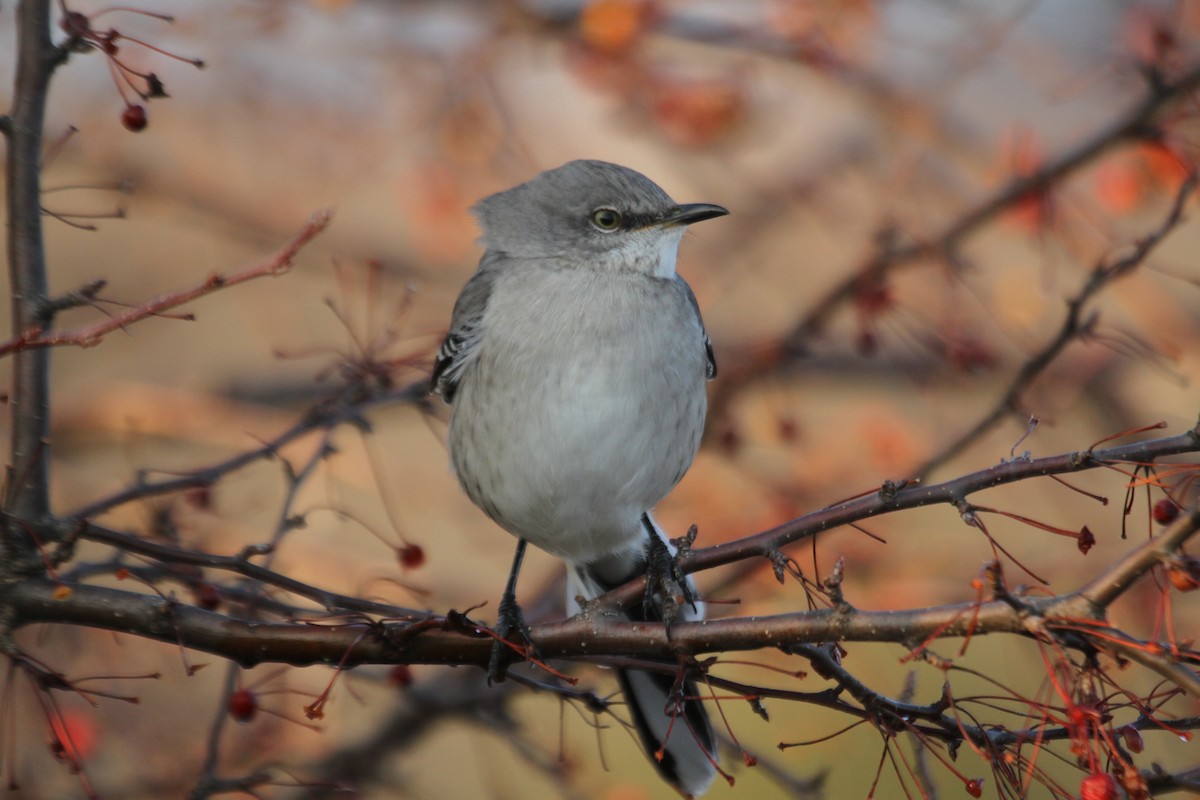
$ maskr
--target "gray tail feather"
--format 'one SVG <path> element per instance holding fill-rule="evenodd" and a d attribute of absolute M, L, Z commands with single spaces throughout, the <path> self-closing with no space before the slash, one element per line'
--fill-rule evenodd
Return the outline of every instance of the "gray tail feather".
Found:
<path fill-rule="evenodd" d="M 618 670 L 618 677 L 632 721 L 644 748 L 661 777 L 689 797 L 699 796 L 708 789 L 716 774 L 714 734 L 708 714 L 702 703 L 696 700 L 696 688 L 692 680 L 684 680 L 678 688 L 670 675 L 631 670 Z"/>
<path fill-rule="evenodd" d="M 617 674 L 633 725 L 648 756 L 662 778 L 687 797 L 697 797 L 707 790 L 717 774 L 715 737 L 708 713 L 699 697 L 694 681 L 663 673 L 618 669 Z M 632 547 L 627 555 L 613 557 L 603 564 L 577 565 L 569 570 L 568 605 L 574 614 L 578 609 L 575 596 L 593 599 L 645 570 L 645 550 Z M 653 605 L 640 602 L 625 612 L 632 621 L 662 622 L 661 611 Z M 679 616 L 680 621 L 703 619 L 703 603 L 697 603 L 695 608 L 684 605 Z M 627 565 L 627 569 L 614 569 L 619 561 Z"/>

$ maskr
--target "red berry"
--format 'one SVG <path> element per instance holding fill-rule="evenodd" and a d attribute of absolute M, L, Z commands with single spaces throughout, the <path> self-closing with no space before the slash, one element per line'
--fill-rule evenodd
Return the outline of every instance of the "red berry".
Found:
<path fill-rule="evenodd" d="M 407 568 L 415 568 L 421 566 L 425 560 L 425 556 L 423 550 L 419 545 L 411 544 L 407 544 L 398 550 L 398 557 L 401 564 Z"/>
<path fill-rule="evenodd" d="M 211 509 L 213 506 L 213 491 L 211 485 L 203 485 L 189 489 L 184 492 L 184 499 L 190 504 L 196 508 L 201 509 Z"/>
<path fill-rule="evenodd" d="M 951 367 L 957 371 L 969 373 L 983 372 L 995 366 L 997 360 L 996 355 L 983 344 L 972 340 L 965 340 L 948 344 L 946 351 L 946 357 Z"/>
<path fill-rule="evenodd" d="M 1157 523 L 1164 525 L 1171 523 L 1177 518 L 1181 510 L 1180 505 L 1168 497 L 1159 500 L 1153 507 L 1152 516 Z"/>
<path fill-rule="evenodd" d="M 965 789 L 970 796 L 974 798 L 979 798 L 982 796 L 983 786 L 983 779 L 970 779 L 965 784 Z"/>
<path fill-rule="evenodd" d="M 122 123 L 126 129 L 132 132 L 138 132 L 144 129 L 147 125 L 147 113 L 145 107 L 139 104 L 131 104 L 126 106 L 121 118 Z"/>
<path fill-rule="evenodd" d="M 726 424 L 717 437 L 718 444 L 725 454 L 732 457 L 736 455 L 741 448 L 742 442 L 742 437 L 740 431 L 732 424 Z"/>
<path fill-rule="evenodd" d="M 874 331 L 863 327 L 859 332 L 856 339 L 856 348 L 859 355 L 867 358 L 872 357 L 876 354 L 879 348 L 878 339 Z"/>
<path fill-rule="evenodd" d="M 411 669 L 408 665 L 402 664 L 397 664 L 389 672 L 388 677 L 388 681 L 393 687 L 400 688 L 405 688 L 409 686 L 413 683 L 414 677 Z"/>
<path fill-rule="evenodd" d="M 214 611 L 220 606 L 221 598 L 220 594 L 216 587 L 207 582 L 201 582 L 196 584 L 193 590 L 195 601 L 197 606 L 205 610 Z"/>
<path fill-rule="evenodd" d="M 1118 784 L 1112 776 L 1106 773 L 1093 773 L 1082 779 L 1080 796 L 1081 800 L 1116 800 L 1120 796 Z"/>
<path fill-rule="evenodd" d="M 880 279 L 864 279 L 859 281 L 855 289 L 854 300 L 855 304 L 860 311 L 866 315 L 871 316 L 877 315 L 892 308 L 894 304 L 894 300 L 891 289 Z"/>
<path fill-rule="evenodd" d="M 244 723 L 249 721 L 255 716 L 258 706 L 258 701 L 256 695 L 248 689 L 238 689 L 231 694 L 228 700 L 227 709 L 230 715 L 234 720 Z"/>

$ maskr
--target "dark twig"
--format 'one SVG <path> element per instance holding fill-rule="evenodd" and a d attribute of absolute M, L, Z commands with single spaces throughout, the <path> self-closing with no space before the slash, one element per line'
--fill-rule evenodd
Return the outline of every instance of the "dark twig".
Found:
<path fill-rule="evenodd" d="M 428 381 L 420 380 L 388 392 L 358 396 L 355 392 L 351 403 L 321 402 L 285 431 L 256 448 L 244 451 L 223 460 L 178 476 L 158 481 L 140 481 L 107 497 L 96 500 L 66 514 L 63 519 L 67 522 L 89 519 L 126 503 L 189 489 L 210 487 L 224 476 L 258 460 L 273 457 L 281 448 L 312 431 L 333 426 L 358 419 L 369 409 L 382 404 L 419 403 L 424 401 L 428 393 Z"/>
<path fill-rule="evenodd" d="M 109 629 L 172 642 L 226 657 L 246 666 L 269 661 L 296 664 L 426 663 L 487 665 L 493 639 L 469 621 L 430 617 L 417 622 L 379 625 L 373 634 L 364 637 L 361 623 L 319 626 L 290 623 L 264 623 L 219 615 L 151 596 L 92 586 L 74 586 L 64 598 L 52 581 L 29 580 L 13 588 L 10 597 L 17 626 L 38 622 L 56 622 Z M 1081 640 L 1091 635 L 1073 622 L 1100 618 L 1090 585 L 1079 592 L 1046 598 L 1029 598 L 1013 604 L 1008 598 L 906 611 L 863 611 L 845 606 L 808 612 L 674 624 L 669 638 L 664 627 L 617 621 L 597 614 L 583 614 L 561 622 L 537 625 L 532 639 L 543 656 L 594 659 L 609 656 L 674 660 L 680 652 L 700 653 L 767 648 L 794 649 L 797 644 L 837 641 L 920 641 L 932 637 L 976 636 L 994 633 L 1052 635 L 1053 630 L 1070 628 Z M 1200 526 L 1200 511 L 1138 548 L 1156 557 L 1129 560 L 1120 582 L 1127 584 L 1158 562 L 1161 549 L 1179 544 Z M 1105 640 L 1098 636 L 1096 646 L 1103 650 Z M 1104 634 L 1108 627 L 1097 627 L 1095 633 Z"/>
<path fill-rule="evenodd" d="M 1061 155 L 1047 161 L 1031 173 L 1020 176 L 947 223 L 941 230 L 911 242 L 897 243 L 894 237 L 879 237 L 874 248 L 851 273 L 820 297 L 783 337 L 783 345 L 753 345 L 731 360 L 716 385 L 713 406 L 719 411 L 736 392 L 802 357 L 808 350 L 808 343 L 828 326 L 836 313 L 854 298 L 862 286 L 883 284 L 888 273 L 933 259 L 952 258 L 967 239 L 1026 198 L 1037 196 L 1122 143 L 1152 140 L 1157 134 L 1155 123 L 1165 110 L 1200 86 L 1200 67 L 1195 67 L 1171 80 L 1158 76 L 1148 82 L 1148 90 L 1142 98 L 1112 122 Z"/>
<path fill-rule="evenodd" d="M 88 523 L 78 532 L 79 538 L 113 546 L 123 552 L 134 553 L 166 563 L 181 564 L 231 572 L 309 599 L 320 605 L 322 609 L 332 612 L 354 612 L 397 618 L 424 618 L 429 615 L 417 610 L 375 602 L 323 590 L 255 564 L 242 555 L 228 556 L 209 554 L 192 549 L 140 538 Z"/>
<path fill-rule="evenodd" d="M 8 224 L 8 262 L 12 303 L 12 329 L 15 336 L 46 323 L 42 310 L 48 294 L 41 214 L 41 146 L 48 88 L 56 63 L 50 35 L 50 0 L 28 0 L 17 7 L 17 69 L 13 105 L 5 132 L 8 144 L 6 177 Z M 43 519 L 49 512 L 49 453 L 49 359 L 47 353 L 26 353 L 14 360 L 11 406 L 11 460 L 5 507 L 11 520 L 5 526 L 0 560 L 9 567 L 23 561 L 38 562 L 32 543 L 20 521 Z"/>
<path fill-rule="evenodd" d="M 895 510 L 945 503 L 952 505 L 973 493 L 1034 477 L 1082 471 L 1117 463 L 1146 463 L 1165 456 L 1200 450 L 1200 422 L 1192 430 L 1177 436 L 1150 440 L 1101 450 L 1073 452 L 1036 459 L 1009 461 L 937 484 L 925 486 L 914 484 L 892 491 L 875 492 L 804 515 L 762 533 L 711 547 L 696 549 L 683 562 L 684 571 L 692 572 L 734 562 L 750 556 L 770 557 L 785 546 L 837 527 Z M 640 579 L 616 591 L 621 601 L 633 601 L 641 586 Z"/>
<path fill-rule="evenodd" d="M 1154 133 L 1154 122 L 1162 110 L 1200 85 L 1200 68 L 1194 68 L 1173 81 L 1159 80 L 1150 82 L 1146 95 L 1117 119 L 1056 159 L 1049 160 L 1032 173 L 1017 178 L 955 219 L 938 233 L 914 243 L 882 249 L 866 261 L 860 269 L 832 289 L 810 310 L 785 339 L 788 348 L 795 352 L 803 351 L 807 340 L 825 327 L 835 310 L 852 297 L 864 280 L 876 280 L 893 267 L 954 252 L 972 234 L 1026 198 L 1037 195 L 1123 142 L 1151 138 Z"/>
<path fill-rule="evenodd" d="M 966 432 L 944 447 L 917 470 L 916 475 L 924 476 L 943 465 L 1004 419 L 1012 415 L 1027 416 L 1020 404 L 1021 396 L 1043 371 L 1074 341 L 1087 338 L 1094 330 L 1097 318 L 1095 314 L 1084 316 L 1085 305 L 1097 294 L 1114 281 L 1127 275 L 1141 265 L 1158 244 L 1182 221 L 1185 204 L 1195 190 L 1200 177 L 1193 171 L 1179 188 L 1167 217 L 1155 230 L 1138 241 L 1130 252 L 1113 262 L 1103 260 L 1092 269 L 1080 290 L 1067 301 L 1067 311 L 1058 332 L 1047 344 L 1024 363 L 994 407 Z"/>

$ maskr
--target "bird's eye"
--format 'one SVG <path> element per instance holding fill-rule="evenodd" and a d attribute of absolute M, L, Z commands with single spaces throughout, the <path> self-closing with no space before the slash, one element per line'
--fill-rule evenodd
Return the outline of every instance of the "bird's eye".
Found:
<path fill-rule="evenodd" d="M 622 223 L 622 217 L 620 213 L 613 209 L 609 208 L 599 208 L 592 213 L 591 217 L 591 221 L 594 226 L 601 231 L 606 232 L 612 232 L 618 229 Z"/>

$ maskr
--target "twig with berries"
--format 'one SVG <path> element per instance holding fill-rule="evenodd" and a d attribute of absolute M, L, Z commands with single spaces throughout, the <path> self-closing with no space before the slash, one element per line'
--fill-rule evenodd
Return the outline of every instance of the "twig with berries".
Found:
<path fill-rule="evenodd" d="M 112 28 L 101 30 L 95 27 L 97 19 L 107 14 L 121 12 L 144 16 L 170 23 L 175 19 L 168 15 L 126 7 L 109 7 L 89 15 L 69 9 L 64 0 L 59 0 L 61 14 L 59 25 L 68 37 L 59 50 L 62 60 L 71 52 L 85 53 L 96 50 L 105 56 L 114 83 L 124 102 L 124 108 L 121 117 L 122 124 L 130 131 L 137 132 L 146 128 L 148 120 L 145 104 L 152 99 L 168 97 L 163 81 L 155 72 L 140 72 L 127 65 L 120 57 L 122 43 L 127 42 L 199 68 L 205 65 L 202 59 L 184 57 Z"/>

